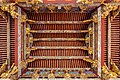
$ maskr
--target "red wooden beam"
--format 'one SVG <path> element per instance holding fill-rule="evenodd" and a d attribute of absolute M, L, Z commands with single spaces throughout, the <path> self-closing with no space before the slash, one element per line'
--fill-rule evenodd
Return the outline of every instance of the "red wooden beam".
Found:
<path fill-rule="evenodd" d="M 15 64 L 17 67 L 18 63 L 18 21 L 19 20 L 15 19 Z"/>
<path fill-rule="evenodd" d="M 102 47 L 101 48 L 101 66 L 105 65 L 104 64 L 104 47 L 105 35 L 105 31 L 104 27 L 105 27 L 104 23 L 104 19 L 102 17 L 101 26 L 101 40 L 102 38 L 101 43 Z"/>
<path fill-rule="evenodd" d="M 12 3 L 16 1 L 17 0 L 9 0 L 7 1 Z"/>

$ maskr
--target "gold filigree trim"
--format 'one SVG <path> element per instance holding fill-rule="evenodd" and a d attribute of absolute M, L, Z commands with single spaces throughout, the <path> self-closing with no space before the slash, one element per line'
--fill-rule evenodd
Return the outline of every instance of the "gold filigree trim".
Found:
<path fill-rule="evenodd" d="M 0 9 L 0 16 L 4 17 L 2 18 L 6 20 L 8 19 L 8 18 L 6 14 L 3 10 Z"/>
<path fill-rule="evenodd" d="M 21 22 L 29 22 L 34 23 L 36 21 L 33 20 L 27 19 L 26 15 L 22 15 L 21 18 Z"/>
<path fill-rule="evenodd" d="M 17 79 L 18 67 L 14 65 L 16 64 L 13 63 L 10 69 L 5 72 L 1 74 L 1 78 L 8 78 L 12 80 L 16 80 Z"/>
<path fill-rule="evenodd" d="M 17 18 L 18 16 L 17 9 L 15 5 L 17 3 L 10 3 L 12 4 L 7 4 L 0 7 L 2 9 L 0 10 L 7 11 L 9 14 L 10 12 L 10 14 L 13 18 Z"/>
<path fill-rule="evenodd" d="M 117 78 L 119 76 L 117 74 L 109 69 L 105 63 L 103 67 L 102 65 L 102 73 L 103 71 L 102 77 L 105 79 L 113 78 Z"/>
<path fill-rule="evenodd" d="M 7 68 L 8 60 L 6 60 L 6 62 L 2 64 L 2 66 L 0 68 L 0 76 L 4 71 L 5 73 L 6 66 Z"/>
<path fill-rule="evenodd" d="M 120 71 L 116 64 L 111 60 L 111 68 L 112 66 L 111 70 L 117 74 L 120 75 Z"/>
<path fill-rule="evenodd" d="M 32 76 L 33 79 L 39 78 L 38 69 L 36 69 L 35 68 L 34 73 Z"/>
<path fill-rule="evenodd" d="M 27 64 L 36 60 L 33 58 L 31 59 L 22 60 L 20 65 L 21 67 L 21 69 L 23 69 L 27 68 Z"/>
<path fill-rule="evenodd" d="M 98 66 L 98 62 L 99 61 L 88 58 L 84 58 L 83 60 L 91 63 L 93 68 L 97 68 Z"/>
<path fill-rule="evenodd" d="M 77 0 L 76 3 L 89 4 L 98 3 L 102 3 L 100 4 L 104 3 L 105 0 Z"/>

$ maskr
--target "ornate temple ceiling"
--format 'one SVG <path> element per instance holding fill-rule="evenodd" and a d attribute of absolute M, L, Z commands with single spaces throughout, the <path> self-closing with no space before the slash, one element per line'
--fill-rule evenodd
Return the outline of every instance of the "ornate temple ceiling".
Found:
<path fill-rule="evenodd" d="M 21 32 L 21 29 L 24 29 L 23 27 L 23 25 L 25 26 L 25 29 L 24 32 L 26 33 L 24 35 L 26 40 L 24 41 L 27 46 L 26 46 L 27 48 L 24 49 L 27 51 L 27 53 L 25 53 L 25 56 L 27 56 L 27 59 L 21 60 L 21 63 L 19 61 L 16 61 L 14 60 L 16 63 L 13 62 L 13 66 L 11 66 L 11 69 L 8 69 L 8 72 L 0 72 L 3 73 L 1 76 L 2 78 L 10 78 L 11 76 L 10 74 L 13 74 L 15 78 L 18 78 L 16 76 L 22 73 L 20 71 L 22 71 L 22 69 L 30 69 L 21 77 L 31 77 L 31 75 L 32 75 L 33 78 L 36 78 L 36 77 L 43 77 L 43 76 L 41 76 L 42 73 L 50 73 L 49 75 L 47 74 L 46 77 L 55 77 L 56 73 L 65 73 L 62 77 L 67 78 L 68 76 L 69 78 L 72 77 L 70 76 L 71 73 L 76 73 L 77 72 L 77 77 L 83 78 L 82 77 L 86 77 L 85 74 L 91 74 L 91 72 L 95 73 L 95 75 L 92 75 L 95 79 L 96 76 L 98 78 L 103 78 L 101 77 L 101 73 L 104 78 L 106 78 L 107 75 L 107 78 L 116 78 L 119 77 L 120 74 L 120 71 L 119 68 L 117 67 L 118 64 L 116 65 L 115 62 L 118 62 L 119 61 L 119 52 L 118 53 L 115 52 L 115 50 L 112 50 L 114 52 L 114 54 L 112 54 L 113 58 L 109 59 L 108 63 L 107 63 L 108 65 L 104 64 L 104 59 L 103 59 L 103 62 L 102 61 L 100 62 L 100 61 L 103 57 L 108 57 L 107 53 L 105 54 L 105 56 L 101 56 L 104 55 L 104 54 L 101 55 L 101 51 L 103 51 L 104 52 L 103 48 L 102 50 L 98 48 L 101 47 L 101 44 L 104 45 L 101 40 L 103 40 L 103 39 L 101 39 L 101 34 L 102 34 L 102 38 L 104 38 L 103 35 L 105 35 L 105 38 L 107 38 L 107 27 L 105 27 L 105 34 L 104 33 L 102 33 L 102 30 L 104 30 L 104 26 L 107 26 L 107 19 L 106 18 L 111 14 L 109 21 L 112 23 L 112 21 L 116 20 L 117 22 L 114 22 L 115 25 L 112 24 L 113 28 L 112 30 L 114 31 L 112 35 L 113 35 L 113 38 L 116 38 L 116 36 L 113 35 L 114 33 L 116 33 L 116 30 L 119 29 L 119 26 L 116 27 L 116 25 L 119 25 L 119 12 L 120 12 L 120 5 L 119 3 L 117 3 L 119 0 L 114 0 L 114 1 L 107 0 L 12 0 L 13 3 L 6 3 L 7 1 L 4 0 L 1 0 L 0 11 L 2 13 L 0 14 L 2 17 L 1 17 L 1 22 L 2 22 L 2 19 L 5 19 L 7 21 L 11 20 L 12 21 L 16 23 L 10 23 L 14 29 L 15 28 L 16 31 L 18 30 L 17 38 L 21 39 L 21 34 L 23 34 L 23 32 Z M 23 53 L 22 56 L 21 56 L 21 52 L 19 52 L 20 50 L 17 52 L 17 58 L 16 59 L 19 60 L 20 58 L 23 57 Z M 0 71 L 3 71 L 6 70 L 4 66 L 7 66 L 8 63 L 4 63 L 0 69 L 1 69 Z M 111 39 L 113 42 L 112 44 L 114 45 L 114 42 L 115 42 L 120 39 L 118 37 L 117 40 Z M 93 38 L 94 41 L 92 41 L 91 36 L 96 35 L 95 38 Z M 81 55 L 85 54 L 85 51 L 87 52 L 87 56 L 84 55 L 84 56 Z M 93 49 L 95 49 L 97 51 L 95 52 L 96 54 L 94 54 Z M 17 45 L 18 47 L 21 48 L 21 44 Z M 61 53 L 62 52 L 62 56 L 58 56 L 58 55 L 61 55 L 57 53 Z M 10 13 L 8 15 L 11 15 L 11 19 L 10 16 L 7 16 L 7 14 L 6 13 Z M 104 19 L 106 19 L 106 24 L 105 25 L 102 24 L 105 23 L 105 20 Z M 49 54 L 47 54 L 47 56 L 43 56 L 47 53 L 49 52 Z M 7 74 L 10 75 L 10 77 L 3 74 Z M 95 40 L 95 46 L 92 44 L 92 42 L 94 43 Z M 20 28 L 16 30 L 16 26 Z M 113 67 L 109 68 L 110 66 L 108 66 L 108 65 L 111 65 Z M 107 40 L 106 40 L 105 45 L 107 45 Z M 75 78 L 76 76 L 74 74 L 72 75 Z M 18 20 L 18 22 L 16 21 L 16 22 L 12 20 Z M 73 63 L 73 65 L 70 64 L 71 61 Z M 29 75 L 30 73 L 34 73 L 34 74 Z M 96 31 L 93 31 L 93 29 L 96 29 Z M 117 34 L 119 34 L 119 31 L 117 31 Z M 62 42 L 62 41 L 68 41 L 68 42 Z M 117 47 L 119 49 L 119 46 L 114 46 Z M 69 16 L 72 15 L 70 19 Z M 54 41 L 50 43 L 49 41 Z M 57 45 L 57 47 L 54 47 L 55 45 Z M 118 57 L 113 57 L 117 55 Z M 89 77 L 90 76 L 91 77 L 91 75 L 86 76 Z M 15 32 L 12 33 L 12 36 Z M 82 44 L 85 43 L 85 45 L 82 45 Z M 48 52 L 47 52 L 47 49 L 49 49 Z M 73 51 L 70 51 L 70 49 L 73 50 Z M 106 58 L 106 61 L 105 62 L 107 62 L 107 58 Z M 39 52 L 43 50 L 43 52 Z M 79 52 L 79 51 L 83 51 L 83 52 Z M 73 53 L 76 53 L 77 55 L 74 54 Z M 54 55 L 54 56 L 50 56 L 50 55 Z M 80 69 L 80 68 L 84 68 L 84 69 Z M 64 71 L 60 71 L 60 69 Z M 87 27 L 83 26 L 86 25 Z M 94 27 L 94 26 L 97 26 L 97 27 Z M 66 27 L 66 30 L 65 30 L 65 27 Z M 1 33 L 4 34 L 4 32 Z M 88 35 L 85 34 L 88 33 Z M 96 46 L 97 46 L 97 49 L 96 49 Z M 54 64 L 51 66 L 51 64 Z M 65 69 L 68 69 L 68 70 L 65 70 Z M 38 75 L 38 73 L 41 73 Z M 57 77 L 62 75 L 59 75 Z M 18 66 L 15 65 L 17 64 Z M 76 14 L 75 12 L 77 12 Z M 43 15 L 42 13 L 44 13 Z M 6 23 L 4 25 L 6 25 Z M 47 28 L 48 30 L 46 30 Z M 74 29 L 76 29 L 75 31 Z M 88 37 L 88 35 L 90 36 Z M 41 36 L 43 37 L 41 38 Z M 46 41 L 48 41 L 47 43 Z M 61 41 L 60 43 L 59 41 Z M 74 41 L 76 41 L 76 43 Z M 81 41 L 83 41 L 83 43 Z M 95 47 L 93 48 L 93 46 Z M 107 47 L 105 46 L 105 48 Z M 76 50 L 78 50 L 77 52 Z M 16 53 L 14 55 L 16 55 Z M 40 55 L 39 53 L 41 53 Z M 64 55 L 63 53 L 65 53 Z M 81 53 L 80 55 L 79 53 Z M 67 55 L 66 57 L 65 55 Z M 113 59 L 113 61 L 111 59 Z M 85 67 L 87 67 L 87 69 Z M 39 71 L 37 69 L 39 69 Z M 70 74 L 68 72 L 70 72 Z M 63 35 L 64 32 L 64 35 Z M 8 43 L 5 43 L 8 44 Z M 47 44 L 47 47 L 46 47 Z M 79 55 L 79 56 L 76 56 Z M 61 46 L 62 45 L 62 47 Z M 62 69 L 61 68 L 62 67 Z"/>

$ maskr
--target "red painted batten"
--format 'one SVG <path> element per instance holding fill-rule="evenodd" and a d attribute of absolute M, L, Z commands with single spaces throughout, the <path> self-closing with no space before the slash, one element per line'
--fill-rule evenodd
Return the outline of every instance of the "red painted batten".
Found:
<path fill-rule="evenodd" d="M 18 21 L 19 20 L 15 19 L 15 64 L 17 67 L 18 63 Z"/>
<path fill-rule="evenodd" d="M 105 34 L 104 35 L 105 31 L 104 27 L 105 27 L 104 23 L 104 19 L 102 17 L 101 26 L 101 40 L 102 38 L 101 43 L 101 47 L 102 45 L 101 50 L 101 66 L 104 66 L 104 46 L 105 36 L 104 38 Z"/>

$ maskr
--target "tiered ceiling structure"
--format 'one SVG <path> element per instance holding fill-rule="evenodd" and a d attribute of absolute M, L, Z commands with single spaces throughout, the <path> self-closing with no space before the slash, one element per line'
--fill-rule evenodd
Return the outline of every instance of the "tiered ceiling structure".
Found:
<path fill-rule="evenodd" d="M 120 9 L 120 4 L 119 0 L 112 0 L 114 1 L 106 0 L 5 0 L 0 2 L 0 79 L 7 79 L 15 80 L 19 79 L 21 80 L 30 79 L 69 79 L 78 79 L 82 80 L 87 79 L 93 80 L 98 79 L 96 80 L 120 79 L 120 61 L 119 63 L 120 57 L 120 13 L 119 15 Z"/>

